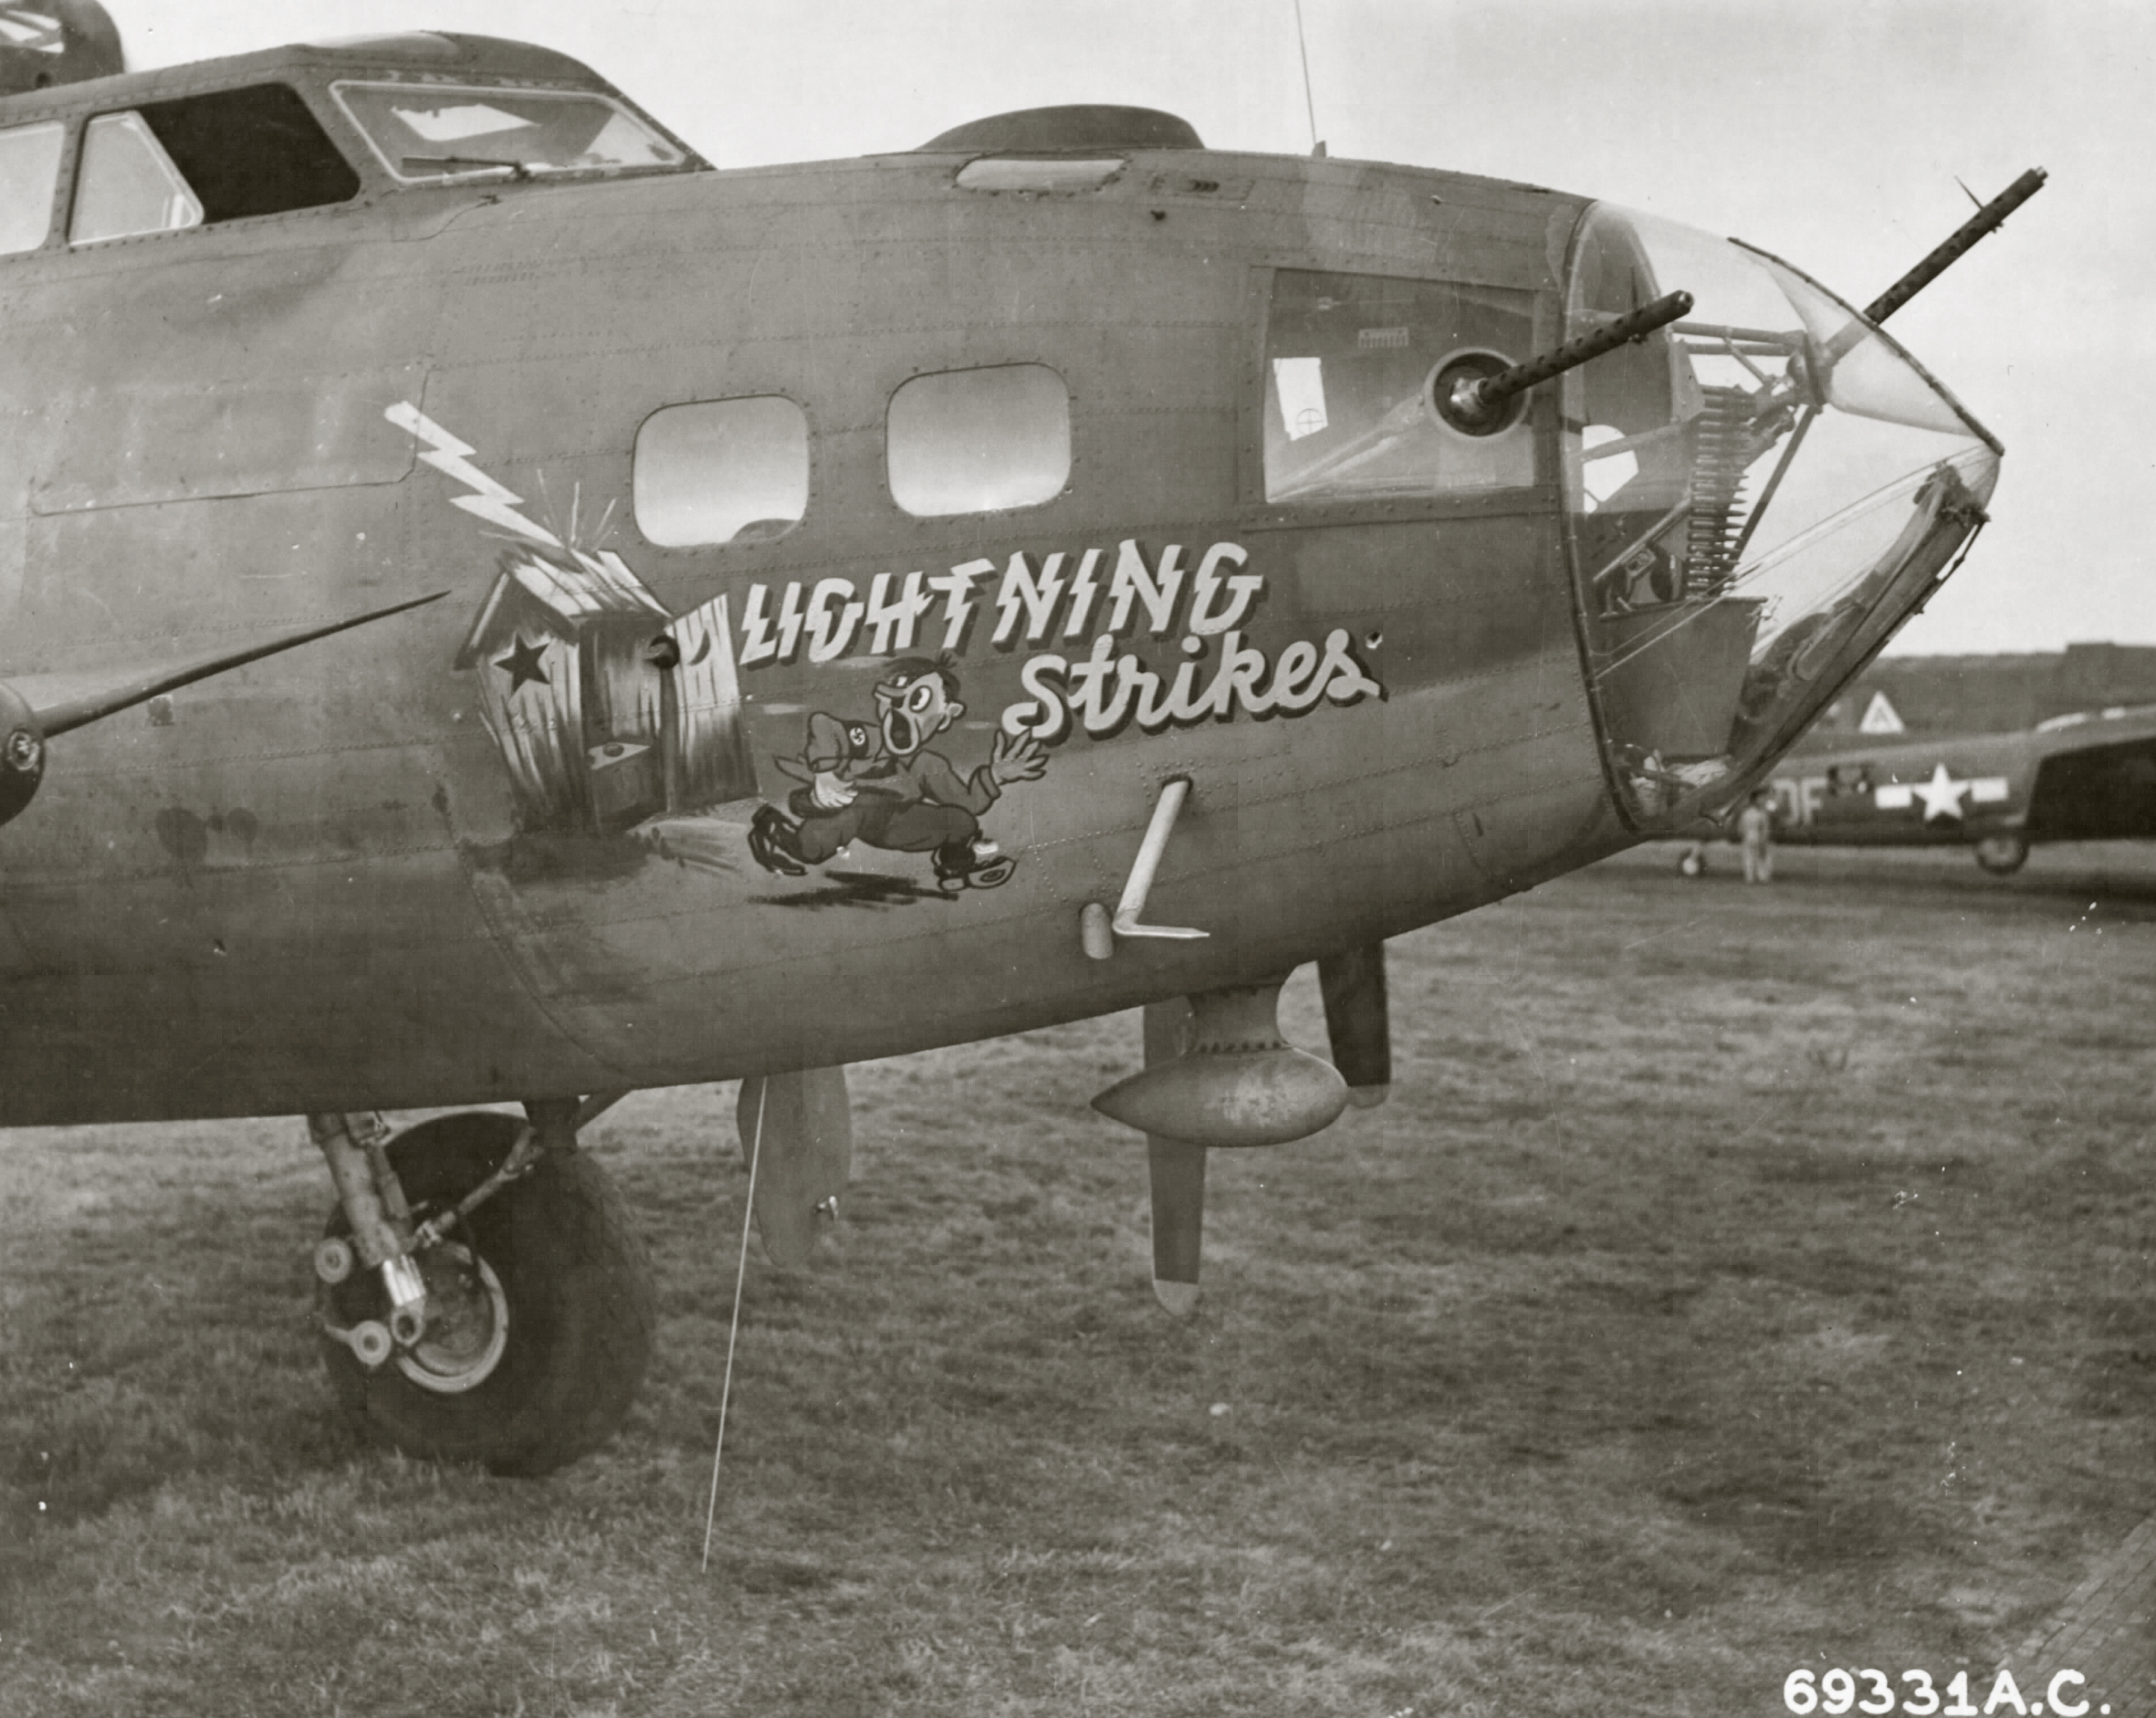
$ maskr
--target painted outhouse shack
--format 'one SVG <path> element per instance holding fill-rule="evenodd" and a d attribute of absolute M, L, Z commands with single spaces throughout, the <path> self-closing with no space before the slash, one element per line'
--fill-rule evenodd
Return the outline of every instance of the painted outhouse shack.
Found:
<path fill-rule="evenodd" d="M 742 726 L 736 660 L 724 597 L 674 618 L 613 552 L 555 551 L 518 546 L 503 555 L 501 573 L 456 659 L 456 667 L 479 672 L 483 718 L 507 766 L 527 830 L 611 831 L 754 793 L 755 785 Z"/>

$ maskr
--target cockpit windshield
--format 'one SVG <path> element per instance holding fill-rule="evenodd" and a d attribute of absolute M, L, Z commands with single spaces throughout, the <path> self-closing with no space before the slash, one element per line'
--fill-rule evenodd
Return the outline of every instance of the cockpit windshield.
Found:
<path fill-rule="evenodd" d="M 620 102 L 595 92 L 346 81 L 333 85 L 334 95 L 391 173 L 405 182 L 424 183 L 505 176 L 517 180 L 572 173 L 665 169 L 686 166 L 685 154 Z"/>
<path fill-rule="evenodd" d="M 1574 567 L 1595 699 L 1622 803 L 1642 828 L 1671 827 L 1728 797 L 1757 764 L 1785 747 L 1940 578 L 1979 526 L 1998 476 L 1999 445 L 1892 339 L 1810 278 L 1766 254 L 1650 218 L 1597 207 L 1574 239 L 1568 290 L 1568 336 L 1589 333 L 1670 290 L 1690 291 L 1695 305 L 1683 321 L 1581 367 L 1565 379 L 1563 454 Z"/>

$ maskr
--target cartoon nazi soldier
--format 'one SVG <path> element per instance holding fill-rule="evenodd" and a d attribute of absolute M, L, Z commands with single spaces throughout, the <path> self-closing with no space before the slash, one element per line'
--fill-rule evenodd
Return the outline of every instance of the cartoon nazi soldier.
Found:
<path fill-rule="evenodd" d="M 789 793 L 786 813 L 767 803 L 752 818 L 748 844 L 752 856 L 768 870 L 793 876 L 824 862 L 855 839 L 885 850 L 929 853 L 937 881 L 945 889 L 996 887 L 1009 880 L 1017 863 L 980 835 L 979 818 L 1009 782 L 1038 779 L 1045 771 L 1045 753 L 1037 741 L 997 734 L 990 760 L 968 777 L 927 743 L 963 716 L 958 677 L 948 660 L 913 657 L 896 660 L 874 687 L 876 726 L 816 711 L 810 715 L 801 757 L 776 759 L 780 769 L 807 784 Z"/>

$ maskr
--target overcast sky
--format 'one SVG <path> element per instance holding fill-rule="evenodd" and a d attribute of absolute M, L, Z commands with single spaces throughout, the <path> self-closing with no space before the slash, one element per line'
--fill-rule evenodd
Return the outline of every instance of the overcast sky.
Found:
<path fill-rule="evenodd" d="M 1971 212 L 1956 177 L 1987 198 L 2031 165 L 2050 169 L 2051 184 L 2005 227 L 1895 318 L 1893 331 L 2007 445 L 1993 524 L 1947 592 L 1900 636 L 1897 651 L 2045 649 L 2087 638 L 2156 644 L 2156 581 L 2134 507 L 2156 490 L 2156 437 L 2135 430 L 2136 414 L 2156 414 L 2156 313 L 2142 272 L 2156 255 L 2156 3 L 2125 0 L 1302 0 L 1316 126 L 1332 154 L 1457 169 L 1564 187 L 1742 238 L 1790 259 L 1861 305 L 1887 285 Z M 1301 154 L 1312 146 L 1292 0 L 107 0 L 137 69 L 313 38 L 426 27 L 525 38 L 586 59 L 723 167 L 911 148 L 957 121 L 1017 107 L 1083 100 L 1137 103 L 1180 112 L 1212 146 Z"/>

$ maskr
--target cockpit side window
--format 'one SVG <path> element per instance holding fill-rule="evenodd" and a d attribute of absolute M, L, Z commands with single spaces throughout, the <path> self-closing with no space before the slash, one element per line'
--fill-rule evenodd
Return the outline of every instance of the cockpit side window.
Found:
<path fill-rule="evenodd" d="M 1440 373 L 1461 358 L 1498 361 L 1499 368 L 1532 356 L 1532 297 L 1527 291 L 1457 283 L 1282 269 L 1275 273 L 1267 322 L 1264 454 L 1265 500 L 1273 502 L 1346 501 L 1456 495 L 1531 485 L 1535 480 L 1534 441 L 1524 416 L 1491 435 L 1466 435 L 1443 421 L 1432 392 Z"/>
<path fill-rule="evenodd" d="M 79 244 L 343 203 L 357 194 L 362 181 L 294 89 L 273 83 L 177 99 L 92 119 L 86 128 L 69 238 Z"/>
<path fill-rule="evenodd" d="M 64 126 L 56 120 L 0 131 L 0 256 L 34 250 L 44 243 L 49 230 L 64 137 Z"/>
<path fill-rule="evenodd" d="M 70 244 L 80 244 L 146 233 L 179 230 L 201 224 L 203 207 L 140 114 L 131 111 L 94 117 L 85 129 L 69 235 Z"/>
<path fill-rule="evenodd" d="M 138 110 L 204 206 L 204 221 L 213 223 L 344 203 L 359 193 L 362 181 L 297 92 L 287 85 L 265 84 L 147 105 Z"/>

